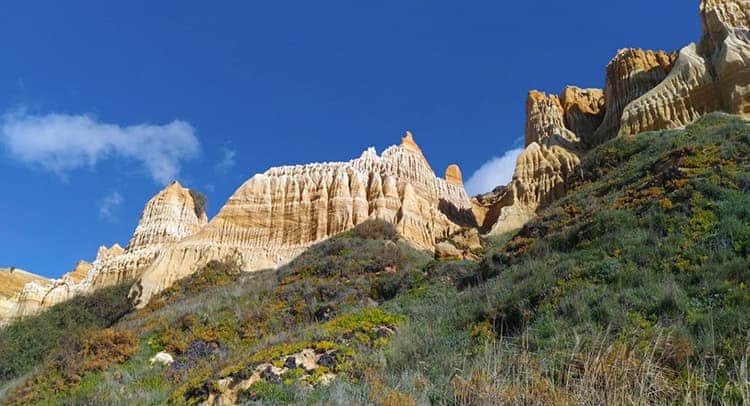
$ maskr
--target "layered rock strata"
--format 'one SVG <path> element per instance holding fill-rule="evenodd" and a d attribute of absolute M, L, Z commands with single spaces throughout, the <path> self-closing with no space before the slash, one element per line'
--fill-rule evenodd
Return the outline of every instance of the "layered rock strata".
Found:
<path fill-rule="evenodd" d="M 151 199 L 146 205 L 126 250 L 116 244 L 109 248 L 101 246 L 93 263 L 80 260 L 73 270 L 58 279 L 49 279 L 38 277 L 30 280 L 6 299 L 9 304 L 0 310 L 0 322 L 26 317 L 36 313 L 42 309 L 96 289 L 135 279 L 166 247 L 195 233 L 207 223 L 205 211 L 205 198 L 195 192 L 183 187 L 177 182 L 173 182 Z"/>
<path fill-rule="evenodd" d="M 605 97 L 605 115 L 601 125 L 597 128 L 588 144 L 591 146 L 599 144 L 613 138 L 617 135 L 620 128 L 623 112 L 629 104 L 651 90 L 664 80 L 672 69 L 676 58 L 675 54 L 662 51 L 655 51 L 639 49 L 623 49 L 608 63 L 606 70 L 606 77 L 604 93 Z"/>
<path fill-rule="evenodd" d="M 700 5 L 703 33 L 700 43 L 687 45 L 677 53 L 636 49 L 621 49 L 607 66 L 604 92 L 567 87 L 558 98 L 534 91 L 530 93 L 527 105 L 526 150 L 519 156 L 513 179 L 509 185 L 474 199 L 474 212 L 484 230 L 499 233 L 519 227 L 532 217 L 539 206 L 556 198 L 564 192 L 565 180 L 578 164 L 580 157 L 587 149 L 620 135 L 632 135 L 645 131 L 683 127 L 713 110 L 750 116 L 750 0 L 702 0 Z"/>
<path fill-rule="evenodd" d="M 750 114 L 750 34 L 748 22 L 750 13 L 750 0 L 702 0 L 700 10 L 704 34 L 700 43 L 688 45 L 682 49 L 670 74 L 656 87 L 628 105 L 622 115 L 620 135 L 630 135 L 645 131 L 680 127 L 695 121 L 704 114 L 719 110 L 734 114 Z"/>
<path fill-rule="evenodd" d="M 286 263 L 313 244 L 370 219 L 380 219 L 393 223 L 405 239 L 420 248 L 432 249 L 437 239 L 446 237 L 461 228 L 451 219 L 456 213 L 471 212 L 471 203 L 463 188 L 459 169 L 451 166 L 446 172 L 447 179 L 437 178 L 411 133 L 407 133 L 399 146 L 389 147 L 379 156 L 373 148 L 368 149 L 358 158 L 347 162 L 321 163 L 273 168 L 246 181 L 231 197 L 215 218 L 198 233 L 172 246 L 149 267 L 130 292 L 137 304 L 144 305 L 152 295 L 171 285 L 174 281 L 192 273 L 210 260 L 236 257 L 247 271 L 279 266 Z"/>
<path fill-rule="evenodd" d="M 593 127 L 602 120 L 604 113 L 604 103 L 601 90 L 566 87 L 560 96 L 550 95 L 536 91 L 530 92 L 527 100 L 526 145 L 525 150 L 519 155 L 513 178 L 509 185 L 491 194 L 475 199 L 475 213 L 482 221 L 482 228 L 494 234 L 518 228 L 533 217 L 538 207 L 561 196 L 564 192 L 565 179 L 580 163 L 579 155 L 582 151 L 581 137 L 567 126 L 573 127 L 586 136 L 591 136 Z"/>
<path fill-rule="evenodd" d="M 26 285 L 33 282 L 38 283 L 46 283 L 47 279 L 41 276 L 36 275 L 17 268 L 0 268 L 0 325 L 7 323 L 13 316 L 17 310 L 18 302 L 18 297 Z"/>

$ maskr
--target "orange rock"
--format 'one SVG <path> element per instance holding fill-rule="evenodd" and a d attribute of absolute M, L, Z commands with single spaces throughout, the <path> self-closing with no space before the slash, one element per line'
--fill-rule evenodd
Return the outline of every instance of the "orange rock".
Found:
<path fill-rule="evenodd" d="M 450 164 L 447 168 L 445 172 L 445 180 L 449 183 L 459 185 L 463 185 L 462 176 L 461 170 L 460 170 L 459 166 L 455 164 Z"/>
<path fill-rule="evenodd" d="M 592 136 L 589 145 L 596 145 L 613 138 L 617 135 L 620 128 L 621 119 L 626 106 L 651 90 L 664 80 L 671 70 L 677 55 L 672 53 L 639 49 L 624 49 L 619 51 L 607 66 L 607 72 L 604 92 L 605 98 L 605 114 L 602 123 Z"/>

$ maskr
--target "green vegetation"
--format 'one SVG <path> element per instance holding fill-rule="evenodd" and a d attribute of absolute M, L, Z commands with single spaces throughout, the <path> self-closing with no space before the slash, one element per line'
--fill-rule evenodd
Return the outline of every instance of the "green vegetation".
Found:
<path fill-rule="evenodd" d="M 518 231 L 488 240 L 481 263 L 466 261 L 440 262 L 399 242 L 394 227 L 381 222 L 368 222 L 312 248 L 280 270 L 241 275 L 234 261 L 214 262 L 107 329 L 82 329 L 76 348 L 53 343 L 33 353 L 19 344 L 3 364 L 5 385 L 40 365 L 6 396 L 9 403 L 197 404 L 220 392 L 219 381 L 244 382 L 265 365 L 283 368 L 289 356 L 306 349 L 328 356 L 327 365 L 309 371 L 298 368 L 257 380 L 239 393 L 239 402 L 271 404 L 381 404 L 385 405 L 521 403 L 528 404 L 739 404 L 750 402 L 750 131 L 745 121 L 716 113 L 683 130 L 655 132 L 616 139 L 591 151 L 570 181 L 568 195 L 542 210 L 537 218 Z M 13 342 L 9 337 L 38 327 L 30 319 L 0 332 L 0 341 Z M 172 366 L 151 366 L 147 360 L 162 349 L 176 357 Z M 64 361 L 53 355 L 57 348 L 75 348 Z M 322 384 L 329 373 L 336 376 L 330 385 Z M 25 336 L 36 343 L 44 334 Z"/>
<path fill-rule="evenodd" d="M 125 284 L 99 290 L 90 295 L 78 297 L 65 303 L 59 304 L 40 314 L 10 325 L 0 331 L 0 384 L 14 379 L 34 369 L 50 351 L 56 350 L 66 352 L 84 335 L 90 331 L 109 327 L 131 309 L 127 296 L 129 285 Z"/>

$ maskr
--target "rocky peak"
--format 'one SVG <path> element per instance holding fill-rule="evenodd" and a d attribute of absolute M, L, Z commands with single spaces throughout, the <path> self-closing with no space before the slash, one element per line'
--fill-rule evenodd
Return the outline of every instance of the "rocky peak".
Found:
<path fill-rule="evenodd" d="M 404 238 L 417 247 L 431 249 L 439 238 L 444 238 L 460 228 L 451 218 L 456 214 L 471 210 L 471 202 L 463 189 L 458 168 L 450 169 L 448 180 L 436 177 L 410 132 L 406 132 L 399 145 L 387 148 L 379 157 L 372 148 L 349 162 L 333 162 L 275 167 L 246 181 L 231 197 L 215 218 L 196 234 L 171 246 L 144 272 L 130 294 L 142 306 L 154 294 L 194 271 L 207 261 L 229 257 L 239 258 L 246 272 L 279 266 L 289 261 L 313 244 L 348 229 L 369 219 L 379 219 L 394 223 Z"/>
<path fill-rule="evenodd" d="M 207 223 L 205 208 L 205 198 L 200 194 L 184 187 L 177 182 L 172 182 L 151 199 L 145 206 L 140 220 L 126 249 L 115 243 L 110 249 L 104 246 L 100 247 L 93 263 L 79 261 L 71 272 L 66 273 L 60 279 L 48 280 L 44 278 L 29 281 L 17 292 L 12 305 L 6 305 L 4 312 L 0 308 L 0 321 L 25 317 L 60 302 L 96 289 L 135 279 L 169 246 L 197 232 Z"/>
<path fill-rule="evenodd" d="M 125 251 L 119 244 L 115 243 L 112 247 L 108 248 L 105 246 L 100 246 L 98 250 L 95 262 L 105 261 L 109 259 L 123 254 Z"/>
<path fill-rule="evenodd" d="M 463 185 L 462 174 L 459 166 L 455 164 L 450 164 L 446 169 L 444 177 L 447 183 L 458 185 Z"/>
<path fill-rule="evenodd" d="M 174 181 L 156 195 L 146 204 L 138 224 L 128 245 L 128 251 L 130 252 L 157 244 L 171 243 L 193 234 L 207 223 L 207 217 L 205 211 L 205 198 L 193 191 L 183 187 L 179 182 Z"/>
<path fill-rule="evenodd" d="M 749 27 L 750 0 L 703 0 L 700 5 L 703 33 L 700 44 L 690 44 L 680 50 L 673 67 L 666 78 L 646 93 L 630 103 L 622 112 L 620 135 L 630 135 L 644 131 L 682 127 L 711 112 L 721 110 L 734 114 L 750 114 L 750 32 Z"/>
<path fill-rule="evenodd" d="M 401 147 L 402 147 L 410 151 L 418 154 L 423 156 L 423 154 L 420 148 L 416 143 L 413 136 L 412 132 L 407 130 L 401 141 Z"/>
<path fill-rule="evenodd" d="M 707 113 L 723 110 L 732 114 L 750 115 L 750 0 L 702 0 L 700 4 L 703 32 L 700 44 L 689 44 L 676 53 L 638 49 L 619 50 L 607 66 L 604 92 L 594 89 L 566 88 L 559 97 L 532 90 L 527 100 L 526 149 L 518 158 L 513 180 L 505 187 L 474 201 L 476 212 L 486 230 L 491 227 L 493 232 L 503 232 L 520 226 L 535 213 L 537 207 L 563 194 L 566 180 L 579 164 L 581 155 L 589 148 L 619 135 L 632 135 L 645 131 L 677 128 L 691 123 Z"/>
<path fill-rule="evenodd" d="M 535 90 L 529 92 L 526 105 L 526 119 L 525 144 L 527 147 L 533 143 L 547 143 L 549 138 L 559 138 L 556 142 L 563 141 L 570 143 L 577 143 L 579 140 L 576 135 L 567 129 L 564 122 L 564 111 L 560 99 L 557 95 L 548 94 Z"/>
<path fill-rule="evenodd" d="M 61 278 L 73 284 L 77 284 L 85 280 L 88 276 L 90 270 L 92 269 L 93 265 L 88 262 L 83 260 L 79 260 L 73 269 L 68 273 Z"/>

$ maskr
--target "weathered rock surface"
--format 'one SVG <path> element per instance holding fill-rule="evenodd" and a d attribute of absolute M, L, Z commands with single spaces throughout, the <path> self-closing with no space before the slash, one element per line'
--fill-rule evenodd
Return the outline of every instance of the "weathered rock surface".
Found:
<path fill-rule="evenodd" d="M 608 63 L 606 70 L 606 77 L 604 93 L 605 97 L 605 116 L 600 127 L 596 130 L 589 143 L 591 145 L 596 145 L 613 138 L 617 135 L 620 128 L 621 119 L 626 106 L 654 88 L 663 81 L 672 69 L 676 58 L 675 54 L 662 51 L 655 51 L 639 49 L 623 49 Z"/>
<path fill-rule="evenodd" d="M 564 193 L 564 184 L 566 177 L 580 164 L 581 139 L 565 125 L 566 111 L 558 96 L 532 91 L 527 99 L 526 149 L 519 155 L 513 178 L 509 185 L 497 192 L 474 201 L 475 206 L 484 204 L 485 212 L 477 216 L 483 220 L 481 225 L 484 230 L 494 234 L 506 232 L 520 227 L 533 217 L 539 206 L 557 198 Z M 567 88 L 562 94 L 571 117 L 577 116 L 569 120 L 582 129 L 588 127 L 601 116 L 601 101 L 597 99 L 598 91 Z M 481 209 L 475 207 L 475 213 L 481 213 Z"/>
<path fill-rule="evenodd" d="M 277 357 L 286 361 L 282 367 L 278 367 L 270 363 L 264 363 L 257 365 L 247 377 L 228 377 L 212 382 L 207 400 L 201 404 L 215 406 L 234 405 L 238 403 L 240 393 L 255 384 L 262 381 L 277 382 L 286 377 L 289 372 L 299 368 L 303 369 L 307 373 L 311 373 L 322 367 L 333 369 L 337 361 L 335 351 L 317 352 L 313 349 L 307 348 L 295 354 Z M 312 387 L 312 383 L 316 386 L 328 386 L 336 377 L 336 373 L 326 372 L 314 378 L 304 373 L 296 379 L 298 384 Z"/>
<path fill-rule="evenodd" d="M 564 125 L 567 128 L 585 143 L 590 140 L 603 121 L 605 112 L 605 100 L 603 91 L 600 89 L 583 89 L 573 86 L 567 86 L 560 95 L 560 100 L 561 106 L 564 112 Z"/>
<path fill-rule="evenodd" d="M 446 182 L 457 185 L 463 185 L 462 174 L 460 169 L 458 165 L 452 163 L 446 170 L 445 174 L 445 178 Z"/>
<path fill-rule="evenodd" d="M 520 227 L 533 216 L 538 207 L 559 197 L 564 191 L 565 181 L 579 163 L 580 157 L 587 149 L 620 135 L 632 135 L 645 131 L 682 127 L 711 112 L 720 111 L 750 116 L 750 0 L 701 0 L 700 5 L 703 33 L 700 43 L 687 45 L 677 53 L 631 49 L 620 50 L 607 66 L 604 93 L 591 89 L 566 88 L 559 97 L 532 91 L 527 102 L 526 149 L 518 158 L 515 174 L 510 184 L 473 200 L 475 216 L 483 230 L 500 233 Z"/>
<path fill-rule="evenodd" d="M 649 130 L 677 128 L 693 122 L 705 114 L 720 110 L 734 114 L 750 114 L 750 35 L 749 26 L 750 0 L 702 0 L 700 8 L 704 33 L 700 43 L 688 45 L 682 49 L 672 70 L 665 80 L 652 90 L 630 103 L 624 110 L 620 135 L 630 135 Z"/>
<path fill-rule="evenodd" d="M 17 310 L 18 302 L 18 297 L 26 285 L 33 282 L 41 284 L 45 284 L 49 281 L 41 276 L 33 274 L 17 268 L 0 268 L 0 325 L 5 324 L 13 318 Z"/>
<path fill-rule="evenodd" d="M 477 250 L 483 248 L 482 243 L 480 238 L 479 231 L 475 228 L 470 228 L 459 231 L 450 236 L 450 240 L 458 247 L 470 250 Z"/>
<path fill-rule="evenodd" d="M 697 53 L 696 45 L 692 44 L 682 49 L 669 75 L 658 85 L 630 103 L 623 110 L 619 135 L 630 135 L 650 130 L 681 127 L 696 120 L 703 115 L 709 112 L 720 110 L 721 106 L 721 101 L 718 97 L 713 77 L 706 59 Z"/>
<path fill-rule="evenodd" d="M 279 266 L 291 260 L 311 245 L 372 218 L 384 220 L 394 224 L 405 239 L 420 248 L 431 249 L 439 238 L 445 238 L 460 228 L 448 217 L 461 212 L 471 212 L 471 203 L 460 181 L 460 170 L 456 167 L 447 169 L 448 180 L 436 177 L 412 135 L 407 132 L 400 145 L 390 147 L 380 156 L 370 147 L 359 158 L 345 162 L 276 167 L 251 178 L 236 191 L 212 221 L 198 233 L 172 246 L 149 267 L 130 292 L 136 303 L 143 306 L 152 295 L 195 271 L 210 260 L 234 257 L 240 260 L 245 272 Z"/>
<path fill-rule="evenodd" d="M 73 270 L 57 279 L 36 278 L 25 283 L 8 301 L 11 305 L 3 306 L 9 309 L 4 313 L 0 310 L 0 321 L 22 318 L 36 313 L 42 309 L 96 289 L 135 279 L 166 247 L 196 232 L 208 222 L 205 212 L 205 198 L 190 190 L 182 187 L 179 183 L 173 182 L 160 192 L 147 203 L 127 249 L 122 248 L 116 244 L 110 248 L 100 247 L 94 262 L 79 261 Z"/>
<path fill-rule="evenodd" d="M 205 212 L 206 199 L 198 193 L 182 186 L 177 182 L 173 182 L 147 202 L 138 224 L 125 251 L 119 254 L 115 252 L 99 253 L 96 269 L 93 273 L 91 282 L 94 287 L 109 286 L 125 281 L 134 279 L 161 254 L 166 247 L 196 233 L 207 224 L 207 216 Z"/>

